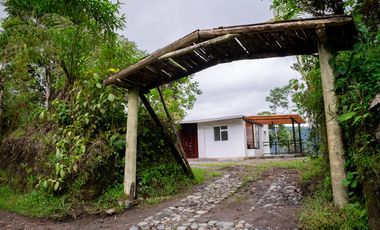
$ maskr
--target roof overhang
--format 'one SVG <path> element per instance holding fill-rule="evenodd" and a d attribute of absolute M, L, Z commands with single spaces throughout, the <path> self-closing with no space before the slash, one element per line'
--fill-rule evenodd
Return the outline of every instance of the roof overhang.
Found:
<path fill-rule="evenodd" d="M 233 116 L 228 116 L 224 117 L 210 118 L 203 119 L 191 120 L 185 120 L 179 123 L 182 124 L 186 124 L 203 123 L 212 122 L 221 121 L 234 120 L 238 119 L 242 119 L 245 117 L 242 115 L 237 115 Z"/>
<path fill-rule="evenodd" d="M 265 115 L 249 116 L 245 117 L 245 119 L 254 123 L 259 124 L 266 124 L 270 125 L 279 124 L 289 124 L 296 123 L 301 124 L 306 123 L 302 117 L 300 115 L 296 114 L 290 114 L 288 115 Z"/>
<path fill-rule="evenodd" d="M 313 54 L 318 53 L 318 46 L 319 38 L 316 30 L 323 27 L 327 36 L 327 43 L 333 51 L 337 51 L 351 49 L 355 41 L 355 36 L 357 33 L 352 17 L 348 16 L 335 16 L 333 17 L 326 17 L 245 25 L 226 27 L 221 27 L 213 29 L 197 30 L 165 47 L 147 56 L 140 61 L 119 72 L 114 74 L 104 81 L 105 85 L 113 84 L 128 89 L 137 87 L 141 90 L 146 91 L 161 85 L 190 75 L 207 68 L 218 64 L 230 62 L 238 60 L 288 56 L 293 55 Z"/>

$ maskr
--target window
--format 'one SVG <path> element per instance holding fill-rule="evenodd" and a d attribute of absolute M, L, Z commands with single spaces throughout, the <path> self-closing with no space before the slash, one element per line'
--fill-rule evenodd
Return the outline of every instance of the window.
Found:
<path fill-rule="evenodd" d="M 214 140 L 217 141 L 227 141 L 228 139 L 228 127 L 226 126 L 217 126 L 219 127 L 214 127 Z"/>

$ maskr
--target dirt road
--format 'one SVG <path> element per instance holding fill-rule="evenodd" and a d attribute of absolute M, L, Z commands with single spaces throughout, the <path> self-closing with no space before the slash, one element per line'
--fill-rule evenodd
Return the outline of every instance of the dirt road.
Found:
<path fill-rule="evenodd" d="M 297 171 L 288 169 L 271 168 L 262 174 L 260 178 L 253 181 L 246 181 L 247 174 L 253 171 L 257 164 L 251 165 L 244 161 L 244 165 L 234 165 L 222 169 L 222 176 L 199 187 L 190 194 L 184 194 L 178 198 L 166 201 L 154 207 L 144 208 L 134 208 L 113 216 L 87 216 L 62 222 L 49 220 L 31 219 L 14 214 L 0 211 L 0 229 L 130 229 L 134 230 L 141 229 L 178 229 L 182 230 L 191 229 L 297 229 L 297 214 L 302 200 Z"/>

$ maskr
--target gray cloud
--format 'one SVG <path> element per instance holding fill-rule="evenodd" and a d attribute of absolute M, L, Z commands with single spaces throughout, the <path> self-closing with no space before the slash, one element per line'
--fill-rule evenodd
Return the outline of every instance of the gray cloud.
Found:
<path fill-rule="evenodd" d="M 292 78 L 297 76 L 296 72 L 291 70 L 290 65 L 294 62 L 294 58 L 276 58 L 256 60 L 246 60 L 222 65 L 207 69 L 197 74 L 194 78 L 196 81 L 200 82 L 200 86 L 204 93 L 199 96 L 197 101 L 193 110 L 189 111 L 187 119 L 198 119 L 204 117 L 213 117 L 229 115 L 246 115 L 255 114 L 260 111 L 269 110 L 267 103 L 265 102 L 265 98 L 269 93 L 270 90 L 277 86 L 283 86 Z"/>
<path fill-rule="evenodd" d="M 136 42 L 139 48 L 152 52 L 176 40 L 197 29 L 215 28 L 221 26 L 249 24 L 264 22 L 269 20 L 274 16 L 269 8 L 271 1 L 247 0 L 237 0 L 233 1 L 225 0 L 189 0 L 167 0 L 153 1 L 149 0 L 131 1 L 126 0 L 122 8 L 127 18 L 126 30 L 122 32 L 131 40 Z M 255 114 L 260 111 L 269 110 L 265 98 L 273 87 L 285 85 L 290 79 L 296 76 L 296 72 L 289 69 L 294 60 L 291 56 L 287 58 L 276 58 L 235 62 L 216 66 L 197 73 L 194 78 L 200 85 L 203 94 L 199 96 L 194 108 L 188 112 L 187 119 L 193 119 L 242 114 Z"/>
<path fill-rule="evenodd" d="M 227 0 L 165 0 L 156 1 L 148 0 L 123 0 L 122 12 L 126 14 L 127 23 L 126 24 L 126 30 L 122 33 L 132 40 L 137 42 L 140 48 L 151 52 L 178 39 L 191 32 L 197 29 L 204 29 L 222 26 L 257 23 L 270 20 L 273 16 L 269 9 L 270 4 L 270 0 L 237 0 L 233 1 Z"/>

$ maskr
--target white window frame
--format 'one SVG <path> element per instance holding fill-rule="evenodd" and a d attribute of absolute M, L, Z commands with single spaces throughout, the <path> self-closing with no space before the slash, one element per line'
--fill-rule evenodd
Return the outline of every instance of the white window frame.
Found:
<path fill-rule="evenodd" d="M 228 126 L 226 125 L 220 125 L 222 126 L 217 126 L 213 127 L 214 135 L 214 141 L 228 141 Z M 224 134 L 226 135 L 223 135 Z"/>

